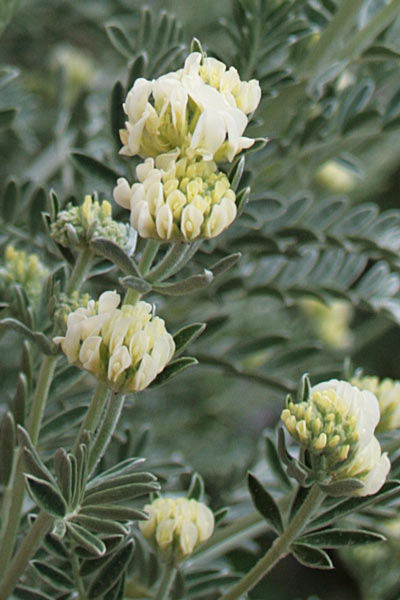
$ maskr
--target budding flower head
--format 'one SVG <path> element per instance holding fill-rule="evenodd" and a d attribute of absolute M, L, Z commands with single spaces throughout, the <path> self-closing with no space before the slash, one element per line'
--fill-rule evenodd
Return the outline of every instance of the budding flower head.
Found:
<path fill-rule="evenodd" d="M 188 558 L 199 545 L 209 539 L 214 529 L 214 516 L 212 512 L 204 503 L 183 497 L 175 498 L 165 498 L 159 497 L 150 504 L 145 505 L 144 509 L 149 515 L 149 520 L 139 522 L 139 527 L 143 535 L 153 543 L 161 553 L 165 560 L 171 560 L 176 564 Z"/>
<path fill-rule="evenodd" d="M 192 158 L 197 156 L 206 160 L 231 161 L 237 153 L 253 144 L 254 140 L 242 136 L 248 122 L 247 115 L 257 107 L 261 97 L 261 91 L 258 81 L 242 82 L 233 66 L 227 72 L 224 63 L 211 58 L 203 60 L 201 53 L 195 52 L 188 56 L 182 69 L 169 73 L 151 81 L 141 78 L 136 80 L 123 105 L 124 110 L 128 118 L 120 134 L 123 147 L 120 152 L 128 156 L 155 157 L 178 148 L 184 149 L 186 155 Z"/>
<path fill-rule="evenodd" d="M 215 162 L 184 158 L 179 158 L 176 152 L 158 156 L 155 162 L 151 157 L 137 167 L 136 172 L 139 182 L 130 186 L 126 179 L 120 178 L 114 191 L 114 199 L 120 205 L 131 210 L 131 223 L 141 237 L 177 241 L 191 241 L 197 238 L 211 238 L 217 236 L 232 223 L 236 216 L 236 197 L 225 174 L 218 172 Z"/>
<path fill-rule="evenodd" d="M 112 389 L 122 392 L 133 392 L 145 389 L 164 368 L 173 356 L 175 349 L 173 338 L 167 331 L 163 320 L 152 314 L 152 305 L 142 301 L 134 305 L 123 305 L 119 310 L 120 296 L 115 292 L 109 291 L 103 293 L 97 302 L 91 300 L 68 315 L 65 337 L 55 337 L 53 341 L 60 344 L 69 361 L 92 373 L 99 379 L 106 382 Z"/>
<path fill-rule="evenodd" d="M 129 227 L 112 219 L 112 208 L 110 203 L 105 200 L 100 204 L 98 200 L 93 200 L 90 195 L 86 195 L 83 204 L 79 206 L 69 204 L 65 210 L 59 212 L 56 219 L 51 226 L 51 236 L 55 241 L 63 246 L 78 246 L 85 245 L 93 238 L 98 237 L 102 237 L 110 239 L 120 246 L 123 247 L 127 245 L 129 236 Z"/>
<path fill-rule="evenodd" d="M 387 378 L 381 380 L 377 377 L 360 377 L 352 378 L 351 383 L 356 386 L 361 390 L 367 390 L 373 393 L 378 399 L 380 410 L 380 419 L 377 427 L 378 431 L 386 431 L 400 428 L 400 381 L 394 380 Z"/>
<path fill-rule="evenodd" d="M 43 285 L 43 280 L 46 276 L 48 272 L 44 265 L 41 262 L 36 254 L 28 254 L 24 251 L 15 249 L 13 245 L 8 245 L 5 250 L 4 259 L 4 267 L 0 269 L 0 277 L 3 284 L 7 287 L 12 283 L 17 284 L 24 288 L 28 296 L 33 303 L 37 301 L 41 293 Z"/>
<path fill-rule="evenodd" d="M 390 463 L 386 454 L 381 454 L 380 445 L 373 432 L 379 420 L 379 406 L 376 398 L 370 391 L 361 391 L 347 382 L 333 379 L 319 384 L 311 388 L 309 397 L 298 403 L 293 403 L 289 397 L 281 417 L 290 434 L 308 451 L 318 469 L 335 481 L 351 478 L 359 479 L 363 483 L 363 487 L 352 492 L 356 495 L 370 495 L 378 491 L 383 484 L 390 468 Z"/>

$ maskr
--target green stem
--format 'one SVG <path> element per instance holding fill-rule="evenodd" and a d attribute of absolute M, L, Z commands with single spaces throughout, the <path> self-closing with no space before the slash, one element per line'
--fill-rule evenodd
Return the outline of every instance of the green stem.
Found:
<path fill-rule="evenodd" d="M 73 453 L 75 453 L 83 436 L 84 431 L 89 431 L 90 433 L 94 433 L 100 421 L 101 415 L 102 415 L 107 398 L 109 389 L 106 384 L 99 382 L 97 385 L 96 389 L 85 417 L 81 425 L 80 430 L 73 446 Z"/>
<path fill-rule="evenodd" d="M 7 600 L 10 596 L 29 560 L 34 554 L 38 548 L 43 538 L 49 530 L 55 518 L 47 513 L 43 512 L 38 516 L 28 534 L 24 540 L 12 562 L 0 587 L 0 600 Z"/>
<path fill-rule="evenodd" d="M 78 592 L 78 600 L 86 600 L 86 593 L 83 582 L 80 576 L 79 563 L 79 559 L 75 552 L 72 552 L 70 556 L 75 584 Z"/>
<path fill-rule="evenodd" d="M 16 538 L 18 531 L 25 490 L 24 480 L 22 471 L 23 465 L 20 451 L 18 451 L 16 458 L 16 467 L 14 480 L 12 484 L 11 498 L 12 500 L 9 506 L 8 517 L 4 519 L 3 524 L 4 528 L 1 533 L 0 554 L 0 578 L 7 570 L 14 547 Z M 33 444 L 37 442 L 41 422 L 57 360 L 56 356 L 52 355 L 44 358 L 40 371 L 27 428 Z"/>
<path fill-rule="evenodd" d="M 165 600 L 169 597 L 169 593 L 174 582 L 177 571 L 176 567 L 170 564 L 166 564 L 161 582 L 156 594 L 153 600 Z"/>
<path fill-rule="evenodd" d="M 83 282 L 90 267 L 92 259 L 92 251 L 88 246 L 84 246 L 78 256 L 77 260 L 70 276 L 66 290 L 66 294 L 68 295 L 72 294 L 75 290 L 79 290 Z"/>
<path fill-rule="evenodd" d="M 147 274 L 150 269 L 154 259 L 158 251 L 160 244 L 157 240 L 148 240 L 144 249 L 139 265 L 139 270 L 143 276 L 147 275 Z"/>
<path fill-rule="evenodd" d="M 90 452 L 88 468 L 90 474 L 92 473 L 104 453 L 113 434 L 117 424 L 124 404 L 125 396 L 121 395 L 116 392 L 110 392 L 107 408 L 102 422 Z"/>
<path fill-rule="evenodd" d="M 249 571 L 245 577 L 232 587 L 230 591 L 223 595 L 220 600 L 236 600 L 249 591 L 274 567 L 276 563 L 289 553 L 290 547 L 293 542 L 301 533 L 305 528 L 316 508 L 322 501 L 325 495 L 315 483 L 309 493 L 305 501 L 287 528 L 281 536 L 275 539 L 272 545 L 264 557 Z"/>
<path fill-rule="evenodd" d="M 197 250 L 201 242 L 194 242 L 193 244 L 189 244 L 182 242 L 174 243 L 167 252 L 162 260 L 149 272 L 147 279 L 150 282 L 160 282 L 176 272 L 185 265 Z"/>

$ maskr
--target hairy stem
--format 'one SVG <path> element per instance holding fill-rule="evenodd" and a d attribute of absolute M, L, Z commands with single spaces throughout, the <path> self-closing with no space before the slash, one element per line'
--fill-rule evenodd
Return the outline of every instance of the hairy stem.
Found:
<path fill-rule="evenodd" d="M 159 248 L 160 242 L 153 240 L 148 240 L 145 247 L 140 261 L 139 266 L 140 271 L 143 276 L 147 275 L 157 254 Z"/>
<path fill-rule="evenodd" d="M 75 584 L 78 592 L 78 600 L 86 600 L 87 595 L 84 586 L 82 579 L 80 576 L 79 567 L 79 558 L 74 551 L 70 556 L 71 560 L 74 579 Z"/>
<path fill-rule="evenodd" d="M 36 519 L 34 524 L 27 535 L 13 560 L 0 587 L 0 600 L 7 600 L 17 583 L 21 574 L 25 568 L 28 561 L 38 548 L 43 538 L 49 530 L 53 522 L 54 518 L 47 513 L 43 512 Z"/>
<path fill-rule="evenodd" d="M 202 241 L 196 241 L 191 244 L 183 242 L 173 244 L 162 259 L 149 273 L 147 280 L 151 282 L 160 282 L 179 271 L 192 257 L 197 251 Z"/>
<path fill-rule="evenodd" d="M 92 252 L 89 247 L 85 246 L 81 251 L 79 255 L 75 264 L 67 285 L 66 291 L 67 295 L 72 294 L 75 290 L 79 290 L 83 282 L 90 267 L 92 259 Z"/>
<path fill-rule="evenodd" d="M 108 399 L 108 405 L 102 422 L 90 452 L 88 468 L 89 468 L 89 474 L 91 474 L 104 453 L 110 441 L 116 427 L 124 404 L 125 396 L 115 392 L 111 392 Z"/>
<path fill-rule="evenodd" d="M 155 596 L 154 595 L 154 600 L 167 600 L 169 596 L 169 593 L 174 582 L 177 571 L 176 567 L 170 564 L 166 564 L 164 570 L 164 571 L 160 585 Z"/>
<path fill-rule="evenodd" d="M 94 433 L 99 424 L 107 398 L 109 390 L 106 384 L 99 382 L 97 385 L 95 392 L 93 396 L 87 412 L 81 426 L 73 447 L 73 453 L 75 453 L 79 446 L 84 431 L 89 431 L 90 433 Z"/>
<path fill-rule="evenodd" d="M 315 483 L 309 493 L 305 501 L 283 534 L 276 539 L 264 557 L 236 584 L 225 594 L 221 598 L 221 600 L 234 600 L 238 599 L 244 594 L 249 591 L 285 556 L 289 553 L 290 547 L 293 542 L 304 530 L 311 517 L 316 509 L 322 501 L 325 495 Z"/>

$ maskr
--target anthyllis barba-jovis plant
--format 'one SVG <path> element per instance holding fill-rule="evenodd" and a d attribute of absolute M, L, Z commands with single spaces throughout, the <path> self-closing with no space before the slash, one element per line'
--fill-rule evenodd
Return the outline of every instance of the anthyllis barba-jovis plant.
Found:
<path fill-rule="evenodd" d="M 288 1 L 234 0 L 232 18 L 222 25 L 236 50 L 222 62 L 222 48 L 206 53 L 196 38 L 187 49 L 176 17 L 144 8 L 136 13 L 132 32 L 116 21 L 107 22 L 108 37 L 127 62 L 126 85 L 117 80 L 111 92 L 111 126 L 115 150 L 99 107 L 100 83 L 87 59 L 65 47 L 53 56 L 62 63 L 60 114 L 53 144 L 18 178 L 7 179 L 1 203 L 0 333 L 7 347 L 0 429 L 0 599 L 45 600 L 212 599 L 268 598 L 268 572 L 289 553 L 304 567 L 333 569 L 331 550 L 346 547 L 341 560 L 351 562 L 351 546 L 381 544 L 398 523 L 400 381 L 352 369 L 350 357 L 360 343 L 357 360 L 376 335 L 399 326 L 399 216 L 336 195 L 351 191 L 362 179 L 363 151 L 391 153 L 391 134 L 399 124 L 399 92 L 391 78 L 374 96 L 377 62 L 385 60 L 387 73 L 399 55 L 389 29 L 400 13 L 400 3 Z M 15 109 L 0 109 L 0 126 L 15 127 L 14 138 L 23 140 L 32 155 L 39 143 Z M 82 105 L 87 100 L 94 122 L 82 127 Z M 11 2 L 1 21 L 5 27 L 19 4 Z M 5 86 L 17 75 L 4 66 L 0 81 Z M 65 146 L 72 158 L 67 167 L 57 161 Z M 389 600 L 382 582 L 375 599 Z M 250 541 L 255 557 L 241 561 Z M 204 479 L 189 462 L 204 466 Z M 154 445 L 149 443 L 150 424 L 156 432 Z M 227 448 L 219 468 L 218 448 Z M 10 157 L 11 169 L 23 164 Z M 13 361 L 18 351 L 20 356 L 17 373 Z M 277 402 L 281 414 L 267 408 Z M 77 139 L 83 151 L 69 146 Z M 254 423 L 270 426 L 264 433 Z"/>

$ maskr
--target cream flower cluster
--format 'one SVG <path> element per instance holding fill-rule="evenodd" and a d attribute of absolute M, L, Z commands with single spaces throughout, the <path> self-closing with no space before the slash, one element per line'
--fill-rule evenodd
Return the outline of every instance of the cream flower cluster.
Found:
<path fill-rule="evenodd" d="M 214 529 L 214 516 L 212 512 L 205 504 L 195 500 L 181 497 L 177 498 L 158 498 L 151 504 L 145 505 L 144 509 L 149 515 L 149 520 L 139 522 L 139 527 L 143 535 L 154 543 L 162 552 L 165 556 L 178 562 L 190 556 L 198 545 L 210 538 Z"/>
<path fill-rule="evenodd" d="M 149 158 L 137 167 L 136 174 L 139 182 L 130 186 L 126 179 L 120 178 L 114 191 L 114 198 L 117 203 L 131 211 L 131 224 L 142 237 L 164 240 L 177 240 L 190 241 L 196 238 L 212 238 L 218 235 L 234 221 L 237 211 L 235 202 L 236 197 L 225 174 L 217 172 L 217 167 L 214 161 L 204 162 L 186 158 L 177 159 L 177 152 L 157 156 L 156 160 Z"/>
<path fill-rule="evenodd" d="M 37 300 L 41 293 L 43 285 L 43 279 L 47 276 L 48 272 L 44 265 L 41 262 L 36 254 L 28 254 L 24 251 L 15 249 L 13 245 L 8 245 L 5 250 L 4 259 L 4 268 L 0 268 L 0 278 L 6 287 L 12 283 L 21 285 L 25 290 L 28 296 L 34 302 Z"/>
<path fill-rule="evenodd" d="M 281 417 L 290 434 L 315 456 L 323 458 L 321 464 L 334 481 L 350 478 L 357 478 L 364 484 L 363 488 L 356 490 L 353 494 L 363 496 L 373 494 L 378 491 L 383 484 L 390 469 L 390 462 L 386 454 L 381 454 L 380 444 L 374 435 L 374 431 L 379 421 L 379 406 L 376 398 L 370 391 L 362 391 L 347 382 L 334 379 L 312 387 L 308 401 L 297 403 L 288 400 L 286 407 L 283 411 Z"/>
<path fill-rule="evenodd" d="M 231 161 L 237 153 L 253 144 L 255 140 L 242 136 L 248 122 L 247 115 L 256 109 L 262 96 L 258 81 L 242 82 L 236 70 L 232 66 L 228 71 L 223 62 L 210 58 L 205 58 L 202 63 L 201 53 L 194 52 L 188 56 L 182 69 L 169 73 L 151 81 L 141 78 L 137 79 L 129 93 L 123 106 L 128 119 L 120 133 L 122 144 L 121 154 L 129 156 L 154 157 L 178 148 L 190 157 L 199 156 L 206 160 Z"/>
<path fill-rule="evenodd" d="M 351 383 L 362 390 L 367 390 L 373 393 L 378 399 L 380 410 L 380 418 L 378 426 L 378 431 L 384 431 L 396 429 L 400 428 L 400 381 L 387 378 L 381 380 L 377 377 L 356 377 L 352 379 Z"/>
<path fill-rule="evenodd" d="M 94 202 L 90 195 L 86 195 L 83 203 L 79 206 L 70 205 L 64 210 L 59 212 L 56 219 L 51 226 L 51 235 L 54 240 L 60 244 L 67 247 L 72 244 L 79 245 L 87 244 L 93 237 L 104 237 L 112 240 L 122 247 L 127 244 L 129 236 L 129 229 L 125 224 L 119 223 L 112 219 L 112 205 L 106 200 L 102 201 L 101 205 L 96 199 Z"/>
<path fill-rule="evenodd" d="M 120 297 L 116 292 L 108 291 L 102 294 L 97 302 L 90 300 L 85 307 L 81 307 L 70 313 L 67 318 L 67 328 L 65 337 L 55 337 L 53 342 L 60 343 L 69 363 L 74 363 L 92 373 L 99 379 L 107 382 L 112 389 L 123 392 L 139 391 L 145 389 L 165 367 L 174 354 L 175 346 L 172 336 L 167 332 L 163 320 L 152 316 L 152 306 L 148 303 L 141 301 L 134 305 L 123 305 L 119 310 Z"/>

